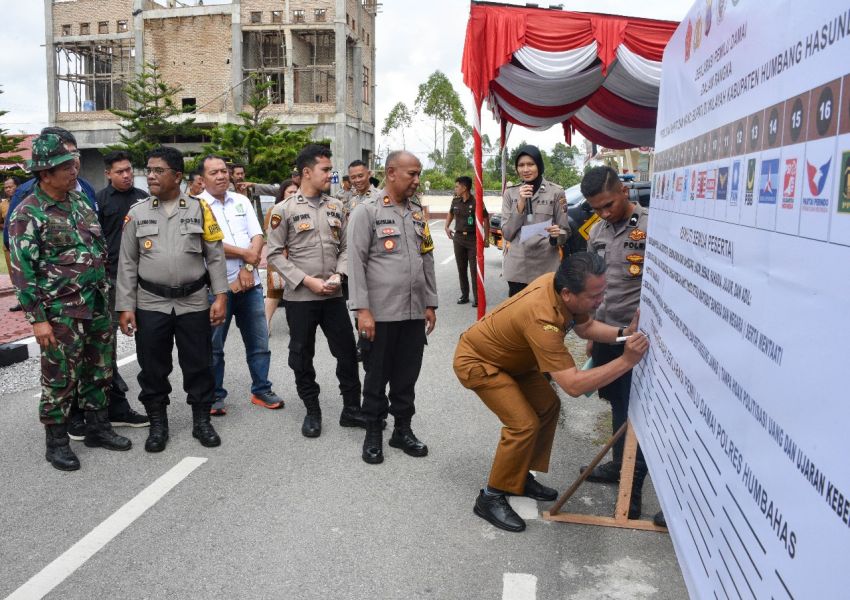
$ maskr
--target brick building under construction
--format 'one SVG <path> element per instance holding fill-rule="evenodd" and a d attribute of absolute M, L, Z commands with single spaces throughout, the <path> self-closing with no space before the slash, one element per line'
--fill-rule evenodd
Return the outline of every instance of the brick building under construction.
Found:
<path fill-rule="evenodd" d="M 83 153 L 84 176 L 96 182 L 104 181 L 98 149 L 118 142 L 119 122 L 108 108 L 127 108 L 129 101 L 123 90 L 126 81 L 132 80 L 146 62 L 156 62 L 166 82 L 182 88 L 174 100 L 195 116 L 198 126 L 238 122 L 251 73 L 258 73 L 273 86 L 267 91 L 271 104 L 265 111 L 293 129 L 312 127 L 316 138 L 330 138 L 337 168 L 341 170 L 353 159 L 372 160 L 375 138 L 374 68 L 375 64 L 375 19 L 380 5 L 375 0 L 44 0 L 45 10 L 49 121 L 74 132 Z M 196 139 L 173 144 L 186 151 L 200 147 Z"/>

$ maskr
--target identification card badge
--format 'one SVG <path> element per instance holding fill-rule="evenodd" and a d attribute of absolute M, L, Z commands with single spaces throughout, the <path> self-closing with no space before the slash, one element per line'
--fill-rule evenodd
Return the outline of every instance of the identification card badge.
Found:
<path fill-rule="evenodd" d="M 467 219 L 467 224 L 468 226 L 472 226 L 474 221 L 473 217 L 470 214 Z"/>

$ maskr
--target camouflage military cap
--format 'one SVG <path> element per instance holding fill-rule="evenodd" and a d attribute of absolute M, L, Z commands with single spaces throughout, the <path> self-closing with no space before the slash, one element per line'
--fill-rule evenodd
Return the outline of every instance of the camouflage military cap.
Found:
<path fill-rule="evenodd" d="M 68 151 L 58 136 L 54 134 L 44 134 L 35 138 L 32 144 L 32 159 L 27 161 L 27 169 L 32 172 L 50 169 L 68 161 L 73 160 L 77 157 L 77 153 Z"/>

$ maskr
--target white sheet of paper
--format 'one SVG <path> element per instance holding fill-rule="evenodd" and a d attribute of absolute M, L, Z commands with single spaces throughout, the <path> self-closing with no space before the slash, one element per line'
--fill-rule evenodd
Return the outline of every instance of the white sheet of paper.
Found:
<path fill-rule="evenodd" d="M 523 243 L 529 239 L 536 236 L 548 237 L 549 233 L 545 230 L 552 225 L 552 220 L 548 220 L 543 222 L 522 226 L 520 234 L 520 242 Z"/>

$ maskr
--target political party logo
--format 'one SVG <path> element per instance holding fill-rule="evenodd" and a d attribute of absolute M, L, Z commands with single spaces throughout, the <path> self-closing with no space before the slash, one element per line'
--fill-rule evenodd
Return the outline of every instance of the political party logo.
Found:
<path fill-rule="evenodd" d="M 677 176 L 675 180 L 675 192 L 680 194 L 683 190 L 685 180 L 685 176 Z"/>
<path fill-rule="evenodd" d="M 729 200 L 731 206 L 736 206 L 738 202 L 740 187 L 740 183 L 741 161 L 734 161 L 732 169 L 731 182 L 731 188 Z"/>
<path fill-rule="evenodd" d="M 779 158 L 774 159 L 763 160 L 761 166 L 761 173 L 759 185 L 759 195 L 758 202 L 761 204 L 776 204 L 778 192 Z"/>
<path fill-rule="evenodd" d="M 705 197 L 706 189 L 707 171 L 700 171 L 697 176 L 696 183 L 696 199 L 704 199 Z"/>
<path fill-rule="evenodd" d="M 846 214 L 850 214 L 850 151 L 846 151 L 842 153 L 841 170 L 841 175 L 839 184 L 838 207 L 838 212 Z"/>
<path fill-rule="evenodd" d="M 709 34 L 711 29 L 712 21 L 712 0 L 706 0 L 705 19 L 705 28 L 704 33 L 707 38 Z"/>
<path fill-rule="evenodd" d="M 718 169 L 717 180 L 717 187 L 716 196 L 718 200 L 727 200 L 729 185 L 729 167 L 722 167 Z"/>
<path fill-rule="evenodd" d="M 689 200 L 694 201 L 697 194 L 695 194 L 697 182 L 697 173 L 696 169 L 691 171 L 690 185 L 690 189 Z"/>
<path fill-rule="evenodd" d="M 689 19 L 685 35 L 684 45 L 685 49 L 685 60 L 686 62 L 690 59 L 693 36 L 693 28 L 692 23 Z"/>
<path fill-rule="evenodd" d="M 754 158 L 748 159 L 746 180 L 745 201 L 745 206 L 751 206 L 753 203 L 753 198 L 755 186 L 756 170 L 756 159 Z"/>
<path fill-rule="evenodd" d="M 807 212 L 824 213 L 828 212 L 829 206 L 829 199 L 823 195 L 830 169 L 832 158 L 829 158 L 825 163 L 819 166 L 812 164 L 808 159 L 806 162 L 806 175 L 807 179 L 804 196 L 801 205 L 802 210 Z"/>
<path fill-rule="evenodd" d="M 709 169 L 706 174 L 705 185 L 705 198 L 708 200 L 714 200 L 716 196 L 717 180 L 717 169 Z"/>
<path fill-rule="evenodd" d="M 796 194 L 797 166 L 797 158 L 785 159 L 785 168 L 783 180 L 783 191 L 781 208 L 786 209 L 793 209 L 794 205 L 794 198 Z"/>

